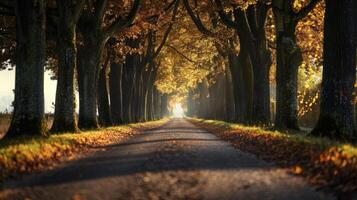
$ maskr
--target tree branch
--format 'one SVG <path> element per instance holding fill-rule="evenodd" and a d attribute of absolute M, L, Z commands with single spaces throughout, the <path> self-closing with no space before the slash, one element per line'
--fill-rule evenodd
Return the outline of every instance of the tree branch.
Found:
<path fill-rule="evenodd" d="M 191 8 L 189 2 L 189 0 L 183 0 L 184 5 L 188 13 L 192 20 L 193 21 L 200 32 L 208 36 L 212 36 L 215 34 L 210 31 L 210 30 L 205 27 L 199 17 L 197 17 Z"/>
<path fill-rule="evenodd" d="M 198 62 L 194 61 L 186 56 L 174 47 L 170 45 L 164 45 L 167 47 L 173 50 L 173 51 L 177 53 L 185 59 L 192 63 L 197 64 L 197 63 Z"/>
<path fill-rule="evenodd" d="M 316 6 L 320 1 L 321 0 L 311 0 L 309 4 L 303 8 L 297 13 L 295 14 L 295 18 L 297 21 L 300 20 L 308 15 Z"/>
<path fill-rule="evenodd" d="M 257 15 L 258 23 L 258 27 L 264 27 L 267 17 L 268 9 L 269 11 L 270 6 L 265 3 L 259 2 L 258 3 L 256 8 L 257 10 Z"/>
<path fill-rule="evenodd" d="M 118 19 L 108 27 L 106 31 L 104 32 L 104 36 L 105 38 L 109 38 L 111 36 L 115 33 L 119 33 L 123 31 L 126 27 L 130 26 L 135 19 L 136 15 L 138 12 L 141 4 L 141 0 L 135 0 L 132 8 L 127 17 L 123 19 Z"/>
<path fill-rule="evenodd" d="M 73 23 L 77 24 L 78 21 L 81 15 L 85 4 L 85 0 L 78 0 L 78 1 L 73 11 Z"/>
<path fill-rule="evenodd" d="M 142 62 L 142 65 L 146 65 L 156 58 L 160 53 L 165 44 L 172 29 L 173 25 L 173 24 L 176 20 L 177 13 L 180 1 L 181 0 L 175 0 L 175 5 L 169 26 L 166 30 L 163 37 L 161 42 L 156 51 L 154 50 L 153 54 L 151 54 L 151 52 L 146 55 Z M 148 51 L 151 44 L 152 46 L 153 44 L 151 38 L 149 38 L 153 35 L 149 35 Z"/>
<path fill-rule="evenodd" d="M 231 28 L 235 28 L 237 27 L 237 23 L 230 19 L 230 18 L 224 11 L 222 4 L 220 0 L 215 0 L 216 6 L 217 4 L 218 12 L 218 13 L 221 19 L 224 24 Z"/>
<path fill-rule="evenodd" d="M 176 20 L 176 19 L 178 8 L 180 1 L 181 0 L 176 0 L 175 6 L 173 12 L 173 13 L 169 26 L 165 32 L 162 40 L 160 44 L 157 49 L 152 56 L 151 60 L 156 58 L 159 54 L 165 44 L 172 29 L 173 25 L 173 24 Z"/>
<path fill-rule="evenodd" d="M 107 4 L 107 0 L 96 0 L 94 7 L 95 5 L 95 15 L 98 20 L 99 18 L 99 22 L 100 20 L 101 22 L 104 15 L 105 9 Z"/>
<path fill-rule="evenodd" d="M 258 22 L 258 10 L 257 5 L 250 5 L 246 11 L 247 23 L 250 28 L 251 32 L 254 36 L 257 36 L 258 30 L 259 29 Z"/>

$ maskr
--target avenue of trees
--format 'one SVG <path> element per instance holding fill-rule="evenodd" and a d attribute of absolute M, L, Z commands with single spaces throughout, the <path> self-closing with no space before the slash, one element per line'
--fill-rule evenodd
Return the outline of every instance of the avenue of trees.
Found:
<path fill-rule="evenodd" d="M 44 108 L 44 69 L 52 70 L 57 82 L 57 88 L 54 117 L 51 132 L 73 132 L 107 126 L 158 119 L 168 114 L 169 105 L 181 101 L 187 106 L 187 115 L 210 119 L 217 119 L 241 123 L 246 125 L 273 126 L 277 129 L 299 129 L 299 119 L 312 112 L 316 114 L 316 126 L 310 134 L 348 141 L 355 141 L 357 137 L 355 123 L 355 104 L 357 17 L 357 1 L 351 0 L 170 0 L 0 0 L 0 55 L 1 69 L 14 67 L 16 71 L 15 99 L 11 125 L 6 137 L 10 138 L 20 135 L 45 135 L 49 132 L 46 127 Z M 75 94 L 79 92 L 79 111 L 77 120 Z"/>

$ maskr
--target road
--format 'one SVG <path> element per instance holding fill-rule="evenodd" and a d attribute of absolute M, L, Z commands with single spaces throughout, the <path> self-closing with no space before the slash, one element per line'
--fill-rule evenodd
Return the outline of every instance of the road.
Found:
<path fill-rule="evenodd" d="M 20 180 L 5 183 L 0 194 L 0 199 L 42 199 L 46 200 L 69 199 L 77 200 L 112 199 L 206 199 L 210 200 L 219 199 L 287 199 L 291 200 L 332 199 L 331 197 L 315 190 L 305 182 L 302 178 L 290 175 L 286 171 L 272 164 L 257 159 L 254 155 L 242 152 L 234 148 L 228 143 L 219 139 L 212 134 L 195 126 L 183 119 L 172 119 L 162 127 L 144 132 L 124 142 L 106 147 L 97 151 L 92 155 L 75 161 L 69 162 L 51 171 L 25 177 Z"/>

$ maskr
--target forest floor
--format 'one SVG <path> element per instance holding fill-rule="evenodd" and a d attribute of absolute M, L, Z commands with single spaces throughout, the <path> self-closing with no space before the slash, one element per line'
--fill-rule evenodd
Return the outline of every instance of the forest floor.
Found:
<path fill-rule="evenodd" d="M 172 119 L 162 127 L 145 131 L 126 140 L 105 147 L 89 156 L 69 162 L 50 171 L 23 177 L 22 179 L 3 182 L 0 191 L 0 199 L 72 199 L 76 200 L 93 199 L 217 199 L 285 199 L 291 200 L 326 199 L 334 199 L 331 195 L 316 190 L 306 182 L 304 178 L 290 174 L 287 169 L 262 160 L 252 154 L 243 152 L 235 148 L 229 143 L 220 139 L 216 136 L 202 128 L 197 127 L 185 119 Z"/>

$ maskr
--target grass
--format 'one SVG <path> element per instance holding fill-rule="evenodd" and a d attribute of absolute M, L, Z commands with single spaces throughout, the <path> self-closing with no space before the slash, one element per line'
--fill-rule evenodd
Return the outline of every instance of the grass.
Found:
<path fill-rule="evenodd" d="M 271 131 L 256 127 L 251 127 L 220 121 L 196 119 L 189 118 L 191 122 L 214 133 L 219 137 L 229 142 L 237 148 L 243 151 L 249 152 L 264 160 L 274 163 L 289 170 L 292 174 L 303 176 L 313 185 L 321 189 L 326 189 L 333 192 L 336 196 L 342 199 L 353 197 L 357 192 L 357 147 L 353 144 L 334 141 L 327 138 L 312 137 L 303 132 L 287 132 Z"/>
<path fill-rule="evenodd" d="M 10 126 L 11 120 L 11 113 L 0 113 L 0 139 L 5 135 Z M 46 114 L 46 119 L 48 129 L 50 129 L 52 125 L 53 121 L 53 115 L 49 114 Z"/>
<path fill-rule="evenodd" d="M 271 131 L 260 127 L 250 126 L 246 126 L 239 124 L 231 123 L 222 121 L 214 120 L 209 120 L 190 118 L 191 121 L 198 123 L 202 123 L 212 125 L 226 129 L 231 130 L 241 130 L 247 133 L 252 133 L 260 135 L 267 135 L 273 137 L 284 138 L 291 141 L 312 145 L 321 149 L 338 148 L 341 152 L 350 156 L 357 156 L 357 147 L 350 143 L 344 143 L 332 140 L 328 138 L 316 137 L 308 135 L 306 132 L 286 131 L 285 132 L 281 131 Z"/>
<path fill-rule="evenodd" d="M 0 181 L 10 177 L 15 177 L 23 174 L 52 168 L 63 160 L 70 160 L 75 158 L 84 153 L 92 151 L 94 147 L 102 147 L 112 143 L 119 142 L 124 139 L 139 132 L 141 130 L 155 128 L 165 123 L 167 119 L 143 123 L 130 124 L 121 126 L 105 128 L 92 131 L 86 131 L 79 133 L 70 133 L 50 135 L 49 137 L 24 137 L 8 140 L 0 140 Z"/>

